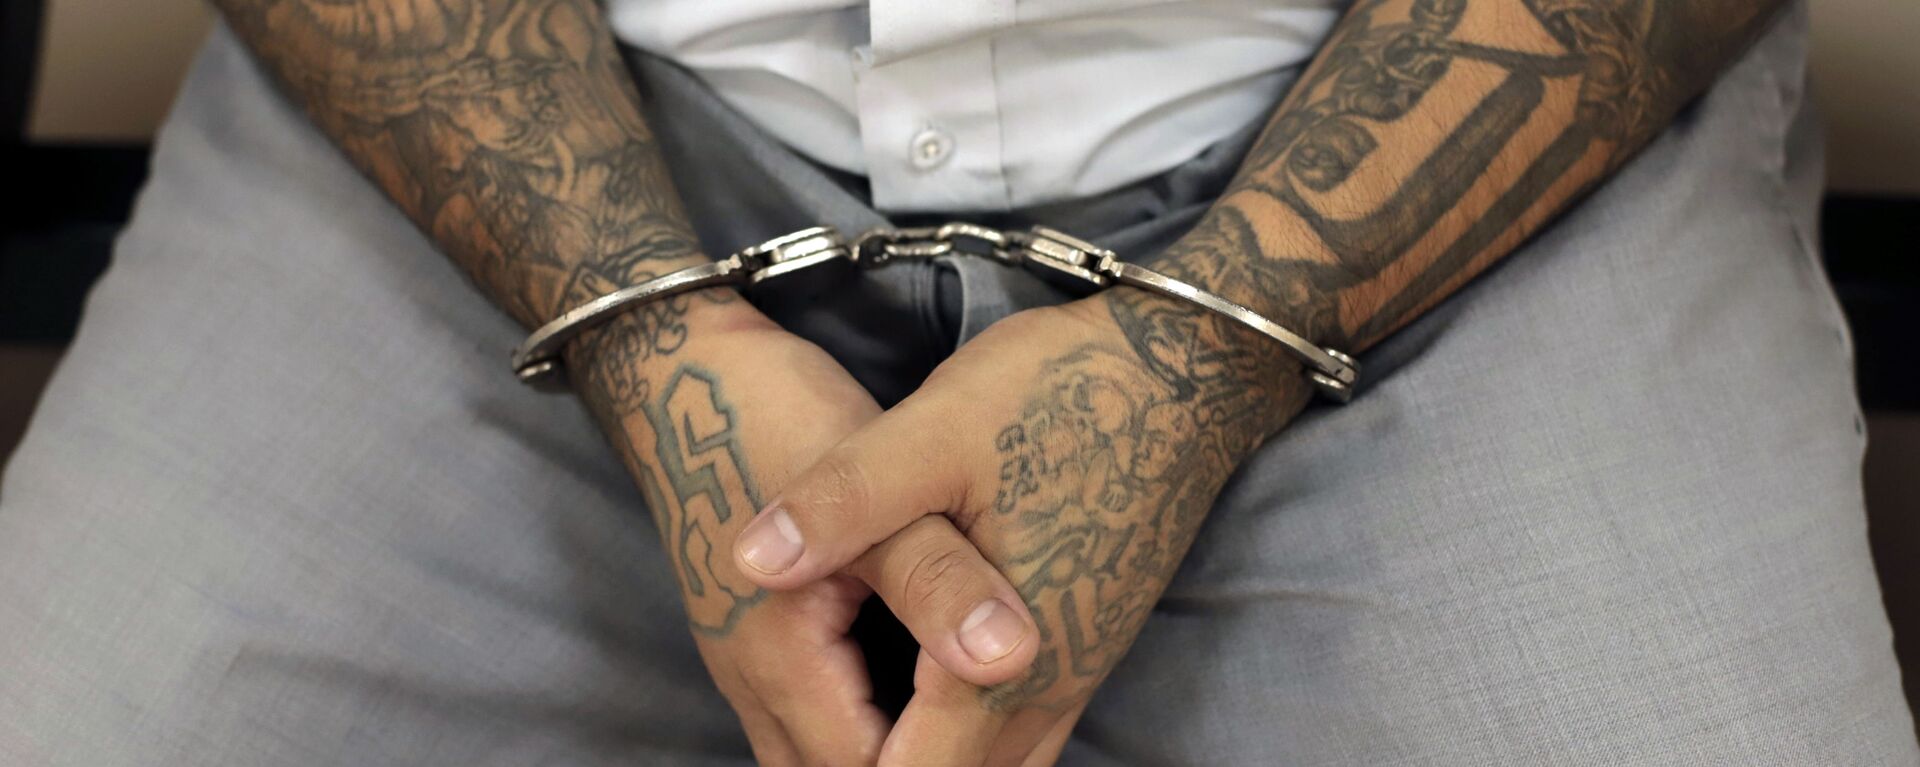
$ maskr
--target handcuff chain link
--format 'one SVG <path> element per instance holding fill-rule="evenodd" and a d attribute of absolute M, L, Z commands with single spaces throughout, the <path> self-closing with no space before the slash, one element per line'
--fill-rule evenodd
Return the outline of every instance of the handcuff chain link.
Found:
<path fill-rule="evenodd" d="M 1253 329 L 1285 345 L 1306 367 L 1308 376 L 1324 396 L 1343 403 L 1349 399 L 1358 376 L 1358 363 L 1343 353 L 1317 345 L 1249 309 L 1203 289 L 1141 266 L 1121 261 L 1114 252 L 1042 225 L 1023 231 L 1007 231 L 960 220 L 935 226 L 873 228 L 848 241 L 833 227 L 813 227 L 762 242 L 717 261 L 687 269 L 617 291 L 578 307 L 533 333 L 513 356 L 516 373 L 528 383 L 551 382 L 559 372 L 559 350 L 572 338 L 635 305 L 706 287 L 750 286 L 844 259 L 863 269 L 880 269 L 898 260 L 921 260 L 949 256 L 983 257 L 1090 288 L 1128 285 L 1195 304 Z"/>
<path fill-rule="evenodd" d="M 1117 261 L 1111 252 L 1053 229 L 1038 226 L 1026 231 L 1007 231 L 960 220 L 934 226 L 904 227 L 881 227 L 867 230 L 848 242 L 842 240 L 843 258 L 866 270 L 880 268 L 899 260 L 927 259 L 961 255 L 987 258 L 1012 266 L 1030 266 L 1077 278 L 1089 287 L 1105 287 L 1113 275 L 1102 271 L 1102 265 Z M 792 245 L 776 240 L 742 251 L 766 258 L 763 264 L 749 263 L 741 265 L 749 271 L 777 264 L 789 258 L 786 251 Z M 838 240 L 838 233 L 825 227 L 809 231 Z M 807 266 L 826 263 L 822 259 Z"/>

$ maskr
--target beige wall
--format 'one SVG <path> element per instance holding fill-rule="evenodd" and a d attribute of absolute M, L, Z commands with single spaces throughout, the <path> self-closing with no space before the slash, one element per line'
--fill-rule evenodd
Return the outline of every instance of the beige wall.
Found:
<path fill-rule="evenodd" d="M 1920 195 L 1920 3 L 1915 0 L 1813 0 L 1813 90 L 1828 124 L 1829 185 L 1836 190 Z"/>
<path fill-rule="evenodd" d="M 207 31 L 211 13 L 200 0 L 48 0 L 43 18 L 42 57 L 27 128 L 29 138 L 37 141 L 146 142 L 164 115 L 192 55 Z"/>
<path fill-rule="evenodd" d="M 146 139 L 161 119 L 179 78 L 209 23 L 209 13 L 198 0 L 49 0 L 41 71 L 28 135 L 43 141 L 138 141 Z M 1830 130 L 1830 183 L 1844 191 L 1920 194 L 1920 3 L 1915 0 L 1814 0 L 1814 91 L 1824 108 Z"/>

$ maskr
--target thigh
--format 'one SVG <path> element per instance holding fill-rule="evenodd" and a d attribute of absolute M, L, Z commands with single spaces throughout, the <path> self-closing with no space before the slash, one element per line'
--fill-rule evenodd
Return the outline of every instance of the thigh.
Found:
<path fill-rule="evenodd" d="M 523 392 L 505 365 L 518 332 L 265 83 L 231 37 L 220 32 L 202 55 L 157 148 L 153 175 L 73 346 L 5 477 L 0 536 L 0 763 L 31 765 L 248 765 L 745 763 L 747 750 L 730 713 L 705 676 L 639 495 L 573 399 Z"/>
<path fill-rule="evenodd" d="M 1349 407 L 1314 410 L 1241 469 L 1142 638 L 1087 712 L 1068 760 L 1200 764 L 1914 764 L 1914 737 L 1867 548 L 1859 476 L 1863 444 L 1844 326 L 1809 248 L 1810 186 L 1818 176 L 1799 121 L 1802 16 L 1790 16 L 1695 109 L 1589 201 L 1501 267 L 1368 356 L 1372 384 Z"/>

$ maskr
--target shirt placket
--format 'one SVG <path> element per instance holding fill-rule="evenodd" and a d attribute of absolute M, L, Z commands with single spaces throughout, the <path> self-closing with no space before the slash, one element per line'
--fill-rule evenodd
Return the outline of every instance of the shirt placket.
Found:
<path fill-rule="evenodd" d="M 854 67 L 861 138 L 875 207 L 891 211 L 988 210 L 1008 208 L 1010 197 L 1004 174 L 999 97 L 995 74 L 991 33 L 1014 22 L 1014 0 L 973 0 L 937 3 L 920 0 L 872 0 L 869 7 L 871 44 L 855 52 Z"/>

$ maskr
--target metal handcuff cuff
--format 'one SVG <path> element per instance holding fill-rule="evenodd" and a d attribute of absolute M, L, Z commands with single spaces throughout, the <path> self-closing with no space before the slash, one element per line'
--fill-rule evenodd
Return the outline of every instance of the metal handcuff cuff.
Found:
<path fill-rule="evenodd" d="M 1041 225 L 1024 232 L 1007 232 L 962 221 L 932 227 L 884 228 L 868 231 L 849 243 L 836 229 L 827 226 L 804 229 L 747 248 L 720 260 L 680 270 L 605 295 L 578 306 L 536 330 L 514 352 L 511 363 L 520 381 L 545 388 L 555 388 L 562 381 L 561 353 L 566 344 L 587 331 L 647 303 L 708 287 L 757 285 L 782 276 L 841 260 L 866 268 L 881 267 L 897 259 L 966 255 L 985 257 L 1093 288 L 1127 285 L 1191 303 L 1237 322 L 1278 342 L 1305 365 L 1305 373 L 1323 397 L 1340 403 L 1350 400 L 1358 375 L 1358 362 L 1342 352 L 1320 346 L 1246 308 L 1193 285 L 1118 259 L 1113 252 Z"/>

